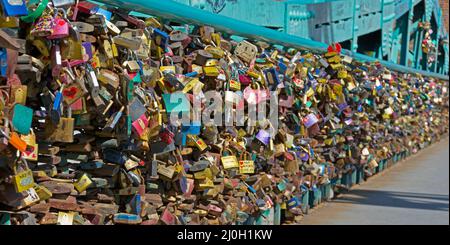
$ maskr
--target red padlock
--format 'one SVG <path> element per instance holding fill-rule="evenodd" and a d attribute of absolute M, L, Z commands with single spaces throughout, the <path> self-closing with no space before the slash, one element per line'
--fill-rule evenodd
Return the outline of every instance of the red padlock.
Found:
<path fill-rule="evenodd" d="M 334 52 L 341 53 L 342 49 L 342 46 L 338 43 L 334 43 L 328 47 L 328 52 Z"/>

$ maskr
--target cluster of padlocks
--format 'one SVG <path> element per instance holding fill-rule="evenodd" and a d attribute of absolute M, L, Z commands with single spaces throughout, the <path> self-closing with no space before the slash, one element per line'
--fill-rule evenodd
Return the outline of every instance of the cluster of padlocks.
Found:
<path fill-rule="evenodd" d="M 250 40 L 238 40 L 217 32 L 211 26 L 190 26 L 179 23 L 163 22 L 154 17 L 144 18 L 135 16 L 116 8 L 101 7 L 88 1 L 68 0 L 1 0 L 0 28 L 0 223 L 5 224 L 257 224 L 295 223 L 307 212 L 308 204 L 303 197 L 311 191 L 326 185 L 331 188 L 325 198 L 329 199 L 346 187 L 333 181 L 358 170 L 366 177 L 373 175 L 380 162 L 400 153 L 416 153 L 448 132 L 448 82 L 415 74 L 404 74 L 388 70 L 378 63 L 363 63 L 341 54 L 339 45 L 331 45 L 327 53 L 316 53 Z"/>

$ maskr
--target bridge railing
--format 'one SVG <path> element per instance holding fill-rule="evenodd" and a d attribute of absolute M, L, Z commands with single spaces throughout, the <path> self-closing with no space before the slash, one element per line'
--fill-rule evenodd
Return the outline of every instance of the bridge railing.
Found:
<path fill-rule="evenodd" d="M 272 28 L 288 34 L 325 43 L 340 42 L 351 51 L 368 54 L 374 57 L 387 60 L 396 63 L 443 74 L 448 74 L 448 48 L 442 47 L 438 50 L 444 51 L 439 59 L 439 54 L 435 54 L 434 63 L 430 66 L 421 61 L 429 58 L 421 52 L 421 43 L 424 35 L 422 31 L 419 36 L 410 32 L 412 26 L 417 26 L 417 22 L 421 21 L 434 22 L 434 32 L 441 34 L 434 40 L 437 45 L 446 46 L 440 42 L 447 37 L 447 30 L 443 27 L 441 11 L 438 0 L 283 0 L 172 0 L 174 1 L 243 21 Z M 415 24 L 412 21 L 414 12 L 419 15 Z M 414 42 L 414 48 L 410 52 L 409 47 L 409 42 Z M 421 11 L 413 11 L 417 8 L 423 9 Z"/>
<path fill-rule="evenodd" d="M 180 23 L 199 25 L 209 25 L 213 26 L 218 30 L 228 34 L 240 36 L 246 38 L 265 41 L 269 43 L 295 48 L 308 49 L 313 51 L 324 52 L 328 46 L 328 44 L 288 34 L 267 28 L 212 13 L 171 1 L 148 0 L 144 1 L 136 0 L 98 0 L 94 2 L 99 2 L 141 13 L 160 17 L 164 19 Z M 419 70 L 386 61 L 380 60 L 380 63 L 393 70 L 409 73 L 418 73 L 427 76 L 434 77 L 448 81 L 449 77 L 445 75 L 427 71 Z M 344 50 L 343 53 L 363 61 L 373 62 L 378 60 L 376 58 L 348 50 Z"/>

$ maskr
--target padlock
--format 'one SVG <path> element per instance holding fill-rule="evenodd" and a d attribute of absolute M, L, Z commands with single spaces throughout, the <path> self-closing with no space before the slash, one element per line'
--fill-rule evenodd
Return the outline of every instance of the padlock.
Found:
<path fill-rule="evenodd" d="M 55 15 L 53 18 L 52 33 L 49 35 L 45 37 L 50 40 L 57 39 L 65 38 L 65 37 L 69 36 L 69 25 L 66 20 L 67 18 L 66 11 L 63 9 L 55 9 Z M 58 16 L 59 11 L 63 13 L 62 17 Z"/>
<path fill-rule="evenodd" d="M 165 49 L 167 48 L 168 44 L 168 42 L 170 38 L 168 34 L 164 32 L 159 29 L 155 28 L 154 30 L 153 28 L 153 34 L 155 42 L 156 46 L 157 45 L 164 50 Z"/>
<path fill-rule="evenodd" d="M 194 63 L 199 66 L 205 66 L 208 60 L 212 59 L 213 57 L 213 55 L 208 52 L 204 50 L 200 50 L 198 51 L 197 52 L 196 58 L 194 62 Z"/>
<path fill-rule="evenodd" d="M 61 117 L 58 124 L 56 125 L 52 125 L 50 124 L 46 125 L 45 132 L 44 131 L 46 141 L 51 142 L 55 142 L 72 143 L 74 140 L 74 119 L 72 118 L 67 118 Z"/>
<path fill-rule="evenodd" d="M 240 91 L 241 89 L 241 83 L 239 81 L 233 80 L 229 80 L 229 86 L 230 90 L 235 91 Z"/>
<path fill-rule="evenodd" d="M 90 92 L 92 96 L 98 96 L 98 95 L 100 88 L 96 74 L 94 70 L 91 65 L 87 64 L 86 64 L 85 68 L 86 68 L 87 75 L 87 79 L 86 79 L 90 88 Z"/>
<path fill-rule="evenodd" d="M 16 104 L 14 107 L 13 112 L 12 125 L 16 131 L 20 133 L 20 134 L 24 134 L 26 135 L 30 133 L 30 130 L 32 122 L 33 115 L 33 111 L 32 109 L 27 107 L 20 104 Z"/>
<path fill-rule="evenodd" d="M 106 19 L 104 15 L 98 14 L 94 14 L 96 15 L 92 15 L 86 19 L 86 22 L 94 26 L 94 32 L 93 30 L 94 35 L 104 35 L 108 33 L 108 27 L 107 29 Z"/>
<path fill-rule="evenodd" d="M 97 73 L 97 77 L 98 81 L 102 82 L 103 84 L 108 86 L 115 90 L 116 89 L 119 87 L 120 83 L 120 78 L 117 74 L 112 71 L 105 69 L 100 69 Z"/>
<path fill-rule="evenodd" d="M 203 67 L 203 71 L 206 76 L 211 77 L 218 77 L 220 73 L 217 67 L 213 66 L 208 66 L 206 67 L 207 66 Z"/>
<path fill-rule="evenodd" d="M 222 164 L 224 169 L 228 169 L 239 168 L 239 163 L 235 155 L 229 150 L 224 150 L 227 151 L 232 155 L 226 156 L 222 156 L 221 159 Z"/>
<path fill-rule="evenodd" d="M 254 45 L 250 43 L 247 41 L 243 41 L 239 43 L 234 52 L 235 55 L 244 61 L 244 62 L 249 63 L 254 59 L 255 59 L 258 51 L 258 48 Z"/>
<path fill-rule="evenodd" d="M 116 36 L 112 39 L 114 43 L 114 44 L 131 50 L 134 51 L 140 50 L 139 49 L 142 44 L 142 39 L 138 38 L 127 38 L 120 36 Z"/>
<path fill-rule="evenodd" d="M 239 162 L 239 172 L 242 174 L 254 174 L 255 170 L 255 165 L 253 160 L 248 160 L 247 158 L 250 153 L 246 152 L 245 152 L 241 154 L 241 158 Z"/>
<path fill-rule="evenodd" d="M 210 46 L 208 46 L 205 48 L 205 52 L 206 51 L 212 55 L 214 59 L 220 59 L 224 57 L 224 55 L 225 55 L 223 50 L 219 48 Z"/>
<path fill-rule="evenodd" d="M 62 91 L 62 96 L 64 100 L 65 103 L 70 106 L 80 99 L 83 95 L 84 97 L 84 92 L 79 83 L 75 82 L 76 83 L 73 83 L 64 87 Z"/>
<path fill-rule="evenodd" d="M 187 134 L 187 145 L 190 146 L 194 146 L 198 148 L 199 150 L 203 152 L 204 151 L 207 149 L 207 145 L 206 144 L 203 140 L 204 139 L 199 138 L 197 135 L 193 135 L 189 134 L 188 136 Z"/>
<path fill-rule="evenodd" d="M 28 12 L 25 1 L 23 0 L 2 0 L 2 7 L 3 11 L 6 16 L 21 16 L 26 15 L 29 13 Z"/>
<path fill-rule="evenodd" d="M 122 107 L 119 111 L 113 114 L 108 120 L 104 128 L 103 127 L 103 131 L 110 132 L 114 129 L 119 121 L 123 114 L 124 107 Z"/>
<path fill-rule="evenodd" d="M 60 46 L 56 44 L 54 44 L 51 49 L 51 53 L 52 71 L 52 76 L 59 78 L 60 74 L 62 67 L 62 58 L 61 53 Z"/>
<path fill-rule="evenodd" d="M 74 184 L 74 186 L 79 193 L 81 193 L 86 190 L 89 186 L 93 184 L 92 180 L 86 175 L 88 174 L 83 174 Z"/>
<path fill-rule="evenodd" d="M 28 88 L 26 85 L 12 85 L 11 88 L 11 94 L 10 99 L 11 103 L 15 103 L 25 105 L 26 103 Z"/>
<path fill-rule="evenodd" d="M 24 166 L 23 170 L 19 171 L 17 168 L 17 164 L 14 164 L 13 171 L 14 171 L 14 175 L 12 179 L 15 189 L 17 193 L 20 193 L 34 187 L 34 185 L 35 185 L 32 171 L 29 169 L 27 164 L 23 163 L 22 165 Z"/>
<path fill-rule="evenodd" d="M 128 71 L 132 73 L 139 72 L 141 69 L 137 61 L 135 60 L 128 60 L 130 61 L 126 61 L 126 65 L 125 66 Z"/>
<path fill-rule="evenodd" d="M 30 34 L 37 37 L 46 37 L 53 34 L 54 19 L 51 15 L 47 13 L 43 13 L 43 14 L 39 19 L 32 30 L 31 30 Z"/>
<path fill-rule="evenodd" d="M 203 42 L 208 43 L 210 43 L 212 40 L 212 35 L 215 31 L 213 27 L 209 26 L 203 26 L 201 27 L 200 27 L 199 31 Z"/>
<path fill-rule="evenodd" d="M 27 135 L 21 135 L 21 139 L 27 144 L 27 149 L 21 154 L 23 154 L 22 157 L 27 160 L 33 161 L 37 161 L 38 159 L 38 145 L 36 142 L 36 137 L 33 130 L 31 130 L 31 133 Z"/>
<path fill-rule="evenodd" d="M 142 116 L 137 119 L 137 120 L 132 123 L 134 131 L 138 136 L 142 136 L 142 135 L 145 131 L 145 130 L 148 126 L 149 122 L 145 114 L 142 115 Z"/>
<path fill-rule="evenodd" d="M 163 74 L 168 73 L 176 74 L 176 67 L 174 66 L 173 59 L 170 57 L 166 57 L 161 60 L 161 64 L 163 64 L 164 59 L 166 59 L 170 61 L 170 65 L 166 66 L 162 65 L 160 66 L 160 70 Z"/>
<path fill-rule="evenodd" d="M 57 91 L 55 95 L 55 96 L 52 107 L 51 106 L 50 117 L 52 122 L 56 125 L 59 123 L 62 113 L 62 106 L 63 98 L 63 94 L 61 91 Z"/>

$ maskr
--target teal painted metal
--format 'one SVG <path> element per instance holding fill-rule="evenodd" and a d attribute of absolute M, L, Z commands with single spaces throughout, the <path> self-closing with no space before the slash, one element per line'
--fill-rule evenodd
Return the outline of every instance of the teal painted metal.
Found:
<path fill-rule="evenodd" d="M 352 31 L 352 41 L 351 48 L 352 52 L 357 52 L 358 46 L 358 37 L 357 33 L 359 29 L 359 28 L 357 20 L 357 16 L 359 16 L 359 13 L 361 8 L 360 4 L 360 0 L 353 0 L 353 11 L 352 22 L 353 26 Z"/>
<path fill-rule="evenodd" d="M 252 39 L 261 40 L 271 43 L 295 48 L 306 49 L 318 52 L 324 52 L 328 46 L 327 44 L 291 35 L 237 20 L 208 12 L 171 1 L 145 0 L 147 1 L 131 0 L 97 0 L 100 2 L 126 9 L 150 15 L 158 16 L 164 19 L 180 23 L 200 25 L 209 25 L 213 26 L 218 30 L 230 34 Z M 409 73 L 419 73 L 428 76 L 434 77 L 445 80 L 449 80 L 448 76 L 414 69 L 385 61 L 379 61 L 384 65 L 389 68 L 397 71 Z M 347 50 L 343 50 L 343 53 L 363 61 L 373 62 L 378 60 L 371 57 Z"/>
<path fill-rule="evenodd" d="M 409 45 L 413 21 L 414 13 L 413 8 L 414 4 L 414 0 L 408 0 L 408 17 L 405 29 L 405 35 L 402 40 L 401 49 L 400 65 L 408 65 L 408 56 L 410 52 L 409 51 Z"/>
<path fill-rule="evenodd" d="M 210 3 L 220 3 L 224 5 L 221 14 L 226 16 L 269 27 L 293 35 L 326 43 L 337 42 L 348 42 L 352 45 L 345 45 L 353 51 L 358 50 L 358 41 L 361 36 L 381 30 L 381 44 L 373 43 L 380 46 L 379 59 L 385 57 L 386 59 L 400 64 L 423 69 L 428 69 L 425 60 L 427 59 L 417 47 L 413 52 L 406 51 L 404 44 L 409 44 L 409 24 L 395 33 L 394 28 L 404 14 L 411 13 L 418 4 L 423 4 L 424 8 L 425 21 L 433 21 L 437 24 L 436 31 L 440 33 L 441 38 L 435 39 L 438 43 L 442 40 L 447 38 L 447 31 L 442 26 L 441 19 L 442 13 L 437 0 L 284 0 L 174 0 L 185 4 L 202 8 L 208 11 L 214 11 Z M 441 60 L 437 55 L 436 62 L 430 69 L 444 74 L 448 74 L 447 58 Z M 401 44 L 397 43 L 401 36 Z M 376 51 L 376 47 L 369 49 Z M 416 46 L 419 40 L 415 39 Z M 273 11 L 275 8 L 280 11 Z"/>

